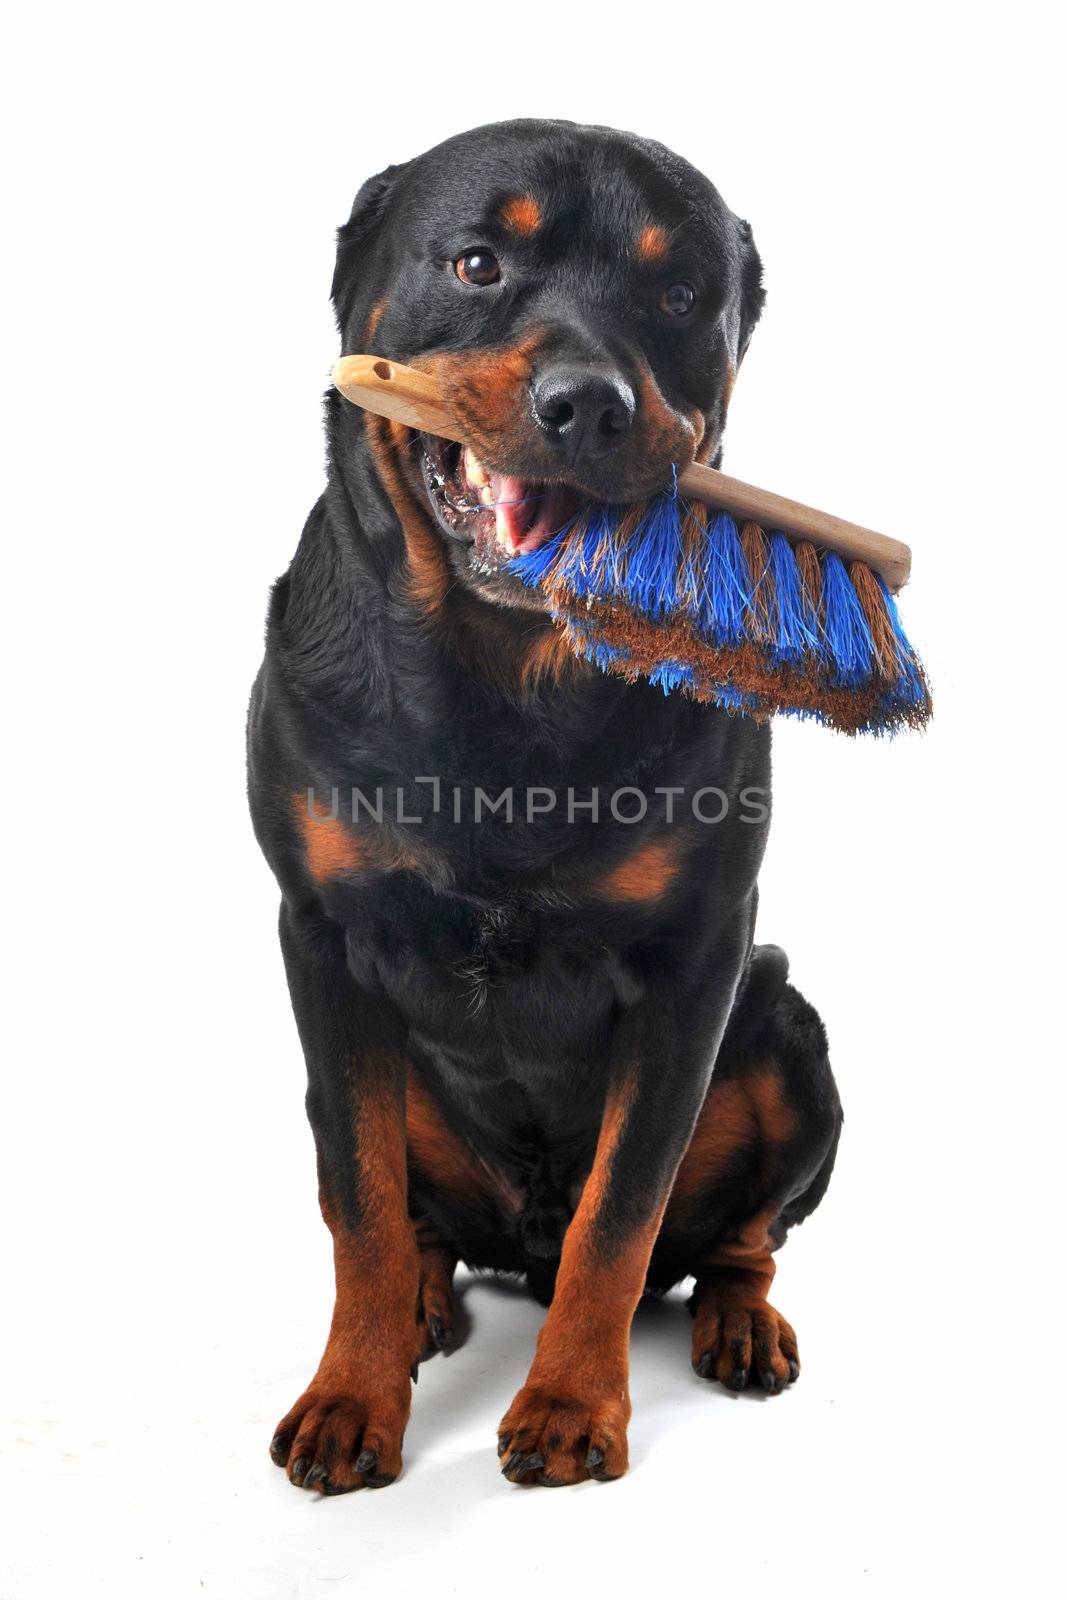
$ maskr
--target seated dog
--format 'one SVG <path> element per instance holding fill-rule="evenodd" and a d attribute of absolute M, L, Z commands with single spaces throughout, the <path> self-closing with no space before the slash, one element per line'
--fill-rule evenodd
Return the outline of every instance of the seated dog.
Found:
<path fill-rule="evenodd" d="M 626 503 L 658 491 L 692 459 L 718 464 L 731 386 L 762 307 L 761 266 L 749 231 L 699 172 L 652 140 L 563 122 L 518 121 L 475 130 L 366 182 L 339 237 L 333 297 L 345 352 L 368 350 L 433 372 L 466 433 L 460 448 L 328 398 L 329 480 L 270 603 L 265 660 L 253 690 L 249 726 L 250 798 L 256 833 L 281 888 L 281 941 L 307 1069 L 322 1213 L 333 1238 L 337 1304 L 317 1372 L 277 1428 L 270 1452 L 294 1484 L 332 1494 L 395 1480 L 418 1361 L 451 1339 L 455 1264 L 522 1276 L 548 1310 L 527 1379 L 499 1426 L 505 1476 L 550 1485 L 619 1477 L 627 1468 L 629 1327 L 639 1297 L 694 1277 L 692 1363 L 701 1378 L 780 1393 L 800 1371 L 795 1333 L 768 1301 L 775 1250 L 824 1195 L 842 1121 L 820 1018 L 789 984 L 783 952 L 753 943 L 759 870 L 769 819 L 770 735 L 767 726 L 600 672 L 573 656 L 543 602 L 505 569 L 559 528 L 587 497 Z"/>

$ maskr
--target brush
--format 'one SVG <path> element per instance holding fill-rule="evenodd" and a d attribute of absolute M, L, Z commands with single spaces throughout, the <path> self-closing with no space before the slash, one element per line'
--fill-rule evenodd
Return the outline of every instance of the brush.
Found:
<path fill-rule="evenodd" d="M 575 653 L 605 671 L 652 683 L 760 720 L 778 713 L 808 718 L 845 733 L 883 733 L 926 725 L 932 710 L 925 670 L 903 631 L 894 596 L 910 576 L 911 552 L 904 543 L 693 463 L 658 494 L 635 505 L 587 504 L 534 548 L 516 553 L 505 569 L 541 591 Z M 431 375 L 373 355 L 350 355 L 335 364 L 332 381 L 348 401 L 448 441 L 465 442 Z"/>

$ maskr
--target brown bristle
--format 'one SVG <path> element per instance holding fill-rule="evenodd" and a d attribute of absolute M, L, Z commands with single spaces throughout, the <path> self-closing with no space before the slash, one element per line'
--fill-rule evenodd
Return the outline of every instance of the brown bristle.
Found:
<path fill-rule="evenodd" d="M 698 502 L 686 502 L 680 533 L 681 558 L 678 599 L 680 605 L 690 604 L 697 607 L 702 599 L 701 584 L 705 566 L 705 548 L 708 511 L 706 506 Z"/>
<path fill-rule="evenodd" d="M 750 521 L 744 524 L 740 531 L 740 538 L 750 577 L 751 593 L 749 604 L 749 625 L 754 638 L 767 640 L 771 635 L 770 606 L 772 597 L 773 581 L 769 568 L 769 545 L 763 530 L 757 523 Z"/>
<path fill-rule="evenodd" d="M 587 565 L 587 570 L 598 574 L 598 583 L 602 583 L 604 570 L 612 551 L 613 541 L 613 535 L 610 529 L 605 528 L 598 543 L 597 547 Z M 587 526 L 584 516 L 580 521 L 577 532 L 579 537 L 583 537 Z"/>
<path fill-rule="evenodd" d="M 807 602 L 813 612 L 818 612 L 821 604 L 822 590 L 822 573 L 816 548 L 809 541 L 801 541 L 793 548 L 798 569 L 802 591 Z"/>
<path fill-rule="evenodd" d="M 574 535 L 573 531 L 566 540 L 562 540 L 553 558 L 552 564 L 542 579 L 542 585 L 547 595 L 553 595 L 558 584 L 557 575 L 568 551 L 571 539 Z"/>
<path fill-rule="evenodd" d="M 849 575 L 864 613 L 870 632 L 876 659 L 876 669 L 884 679 L 895 681 L 899 676 L 896 639 L 883 592 L 872 572 L 865 564 L 857 561 L 850 564 Z"/>
<path fill-rule="evenodd" d="M 628 542 L 647 514 L 650 502 L 646 500 L 628 505 L 614 531 L 614 537 L 620 546 Z"/>

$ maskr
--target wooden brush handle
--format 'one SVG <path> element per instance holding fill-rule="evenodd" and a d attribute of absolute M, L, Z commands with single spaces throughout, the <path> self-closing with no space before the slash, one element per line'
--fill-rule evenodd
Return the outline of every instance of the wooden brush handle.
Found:
<path fill-rule="evenodd" d="M 456 442 L 463 442 L 457 423 L 443 405 L 436 381 L 429 375 L 411 367 L 368 354 L 356 354 L 343 357 L 335 363 L 332 372 L 333 383 L 347 399 L 364 409 L 400 422 L 414 430 L 427 431 Z"/>
<path fill-rule="evenodd" d="M 679 477 L 680 492 L 729 512 L 741 520 L 752 519 L 768 530 L 778 530 L 836 552 L 847 561 L 858 560 L 879 573 L 894 594 L 909 581 L 911 566 L 911 549 L 900 541 L 729 476 L 713 468 L 692 463 Z"/>
<path fill-rule="evenodd" d="M 752 519 L 768 530 L 778 530 L 834 551 L 846 560 L 859 560 L 879 573 L 893 593 L 899 590 L 910 577 L 911 551 L 904 543 L 742 481 L 705 466 L 692 464 L 679 477 L 679 490 L 685 495 L 726 511 L 743 520 Z M 333 367 L 333 383 L 348 400 L 371 412 L 397 420 L 409 427 L 462 443 L 460 427 L 443 404 L 437 384 L 429 374 L 396 362 L 367 354 L 343 356 Z"/>

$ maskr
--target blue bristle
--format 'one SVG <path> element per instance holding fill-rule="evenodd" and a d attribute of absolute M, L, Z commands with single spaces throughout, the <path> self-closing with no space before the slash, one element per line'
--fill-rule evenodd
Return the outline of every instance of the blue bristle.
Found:
<path fill-rule="evenodd" d="M 724 709 L 744 713 L 756 709 L 757 703 L 756 698 L 746 694 L 731 685 L 717 685 L 714 691 L 714 702 Z"/>
<path fill-rule="evenodd" d="M 891 623 L 897 654 L 897 663 L 900 674 L 900 681 L 893 692 L 899 703 L 911 705 L 923 703 L 926 695 L 926 689 L 914 651 L 904 631 L 895 600 L 881 576 L 876 575 Z"/>
<path fill-rule="evenodd" d="M 824 637 L 830 660 L 830 673 L 832 681 L 842 687 L 854 687 L 866 681 L 871 675 L 875 652 L 869 628 L 861 605 L 842 561 L 834 552 L 828 552 L 822 562 L 823 618 Z"/>
<path fill-rule="evenodd" d="M 788 665 L 798 665 L 806 653 L 820 653 L 821 647 L 817 618 L 806 595 L 792 547 L 781 532 L 770 534 L 770 571 L 774 602 L 772 608 L 774 635 L 771 651 L 776 663 Z"/>
<path fill-rule="evenodd" d="M 620 596 L 644 614 L 657 618 L 676 609 L 678 576 L 681 559 L 681 517 L 679 503 L 674 495 L 659 495 L 653 502 L 628 541 Z"/>
<path fill-rule="evenodd" d="M 660 662 L 649 675 L 649 682 L 662 688 L 665 695 L 682 686 L 692 687 L 694 680 L 694 673 L 691 667 L 676 660 Z"/>
<path fill-rule="evenodd" d="M 594 634 L 588 633 L 581 636 L 579 644 L 580 654 L 603 671 L 610 672 L 620 666 L 625 666 L 629 658 L 629 651 L 609 644 L 596 638 Z"/>
<path fill-rule="evenodd" d="M 509 570 L 517 576 L 528 586 L 533 587 L 539 585 L 548 577 L 555 562 L 559 556 L 561 548 L 570 530 L 568 526 L 548 539 L 536 549 L 516 557 L 509 564 Z"/>
<path fill-rule="evenodd" d="M 745 636 L 746 613 L 750 597 L 751 581 L 736 522 L 732 516 L 720 511 L 707 529 L 707 550 L 709 578 L 707 603 L 699 620 L 701 630 L 717 644 L 728 647 L 739 644 Z"/>
<path fill-rule="evenodd" d="M 914 653 L 902 625 L 898 609 L 894 598 L 881 576 L 876 575 L 890 621 L 896 648 L 896 660 L 902 681 L 910 676 L 917 677 Z"/>

